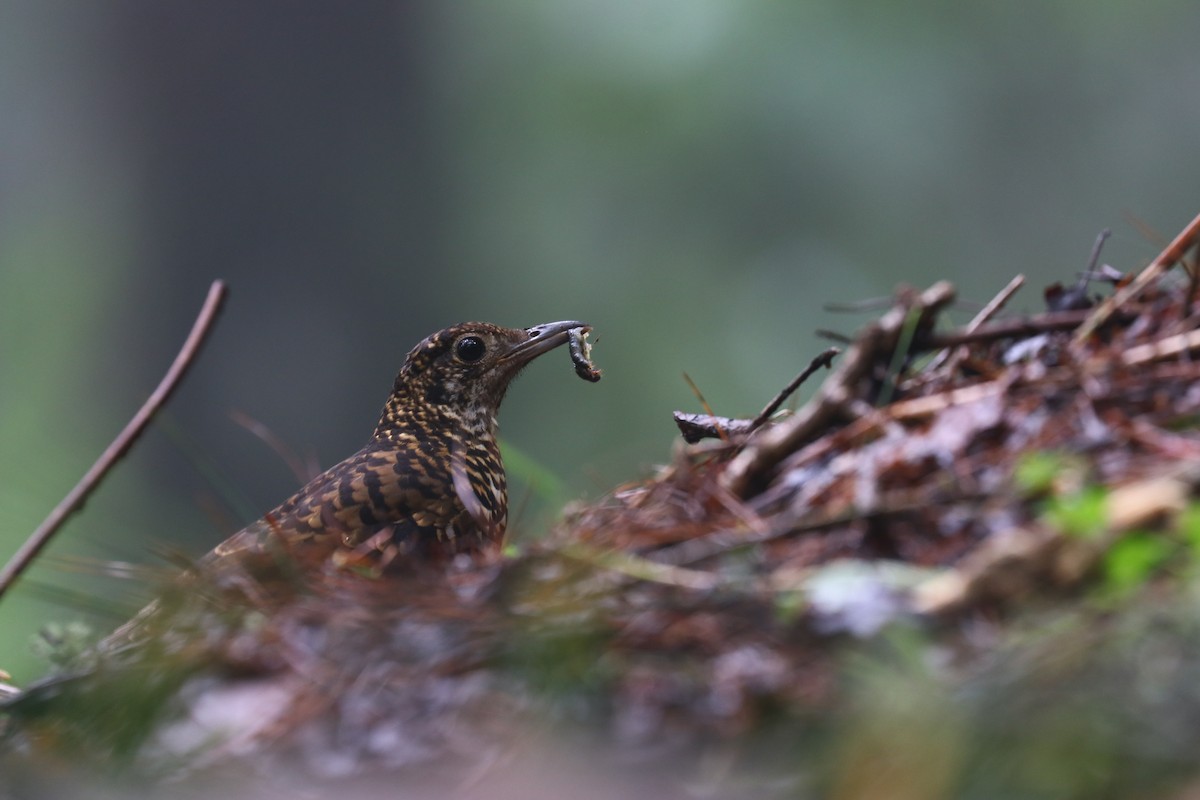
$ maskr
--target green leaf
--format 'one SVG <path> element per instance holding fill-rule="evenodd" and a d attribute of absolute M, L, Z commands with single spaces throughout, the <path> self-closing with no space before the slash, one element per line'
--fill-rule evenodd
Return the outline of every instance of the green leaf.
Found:
<path fill-rule="evenodd" d="M 1053 498 L 1047 503 L 1043 517 L 1046 522 L 1068 535 L 1086 537 L 1097 535 L 1107 527 L 1107 501 L 1108 493 L 1105 488 L 1093 485 L 1085 487 L 1075 493 Z"/>
<path fill-rule="evenodd" d="M 1141 586 L 1168 557 L 1172 551 L 1171 543 L 1160 533 L 1143 532 L 1129 534 L 1115 543 L 1106 556 L 1104 566 L 1107 584 L 1110 589 L 1119 593 L 1124 593 Z"/>
<path fill-rule="evenodd" d="M 1018 487 L 1027 494 L 1036 495 L 1044 494 L 1051 491 L 1055 480 L 1062 472 L 1065 466 L 1065 459 L 1061 454 L 1046 452 L 1035 452 L 1022 457 L 1017 465 L 1015 472 L 1015 480 Z"/>

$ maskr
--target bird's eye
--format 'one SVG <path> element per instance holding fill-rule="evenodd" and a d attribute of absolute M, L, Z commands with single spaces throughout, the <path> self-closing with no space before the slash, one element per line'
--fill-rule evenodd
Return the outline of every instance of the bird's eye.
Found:
<path fill-rule="evenodd" d="M 456 343 L 455 348 L 455 352 L 458 358 L 463 362 L 472 363 L 476 362 L 483 358 L 486 351 L 486 347 L 483 341 L 479 337 L 473 336 L 465 336 Z"/>

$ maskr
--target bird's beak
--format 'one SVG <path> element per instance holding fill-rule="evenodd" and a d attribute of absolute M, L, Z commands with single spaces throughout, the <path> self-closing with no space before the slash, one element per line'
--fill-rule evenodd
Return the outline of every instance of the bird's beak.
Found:
<path fill-rule="evenodd" d="M 545 353 L 562 345 L 569 341 L 569 331 L 578 328 L 585 332 L 591 331 L 591 326 L 579 321 L 559 321 L 532 326 L 525 329 L 528 339 L 516 345 L 499 360 L 503 363 L 510 363 L 516 365 L 522 365 Z"/>

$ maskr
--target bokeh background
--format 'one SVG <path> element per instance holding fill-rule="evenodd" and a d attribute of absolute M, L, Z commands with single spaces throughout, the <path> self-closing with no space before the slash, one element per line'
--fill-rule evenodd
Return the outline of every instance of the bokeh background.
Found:
<path fill-rule="evenodd" d="M 28 653 L 27 639 L 43 622 L 104 613 L 129 587 L 91 574 L 85 557 L 152 562 L 155 547 L 198 554 L 290 493 L 298 481 L 279 457 L 230 418 L 239 410 L 326 467 L 363 443 L 406 351 L 430 331 L 470 318 L 521 326 L 570 317 L 593 323 L 605 379 L 594 387 L 575 378 L 564 353 L 536 363 L 508 395 L 501 433 L 518 454 L 515 532 L 537 536 L 565 500 L 596 495 L 670 457 L 673 409 L 699 410 L 680 374 L 687 371 L 719 414 L 752 415 L 823 346 L 817 327 L 852 331 L 862 319 L 823 311 L 822 303 L 886 296 L 897 284 L 955 280 L 964 299 L 985 302 L 1018 271 L 1032 279 L 1014 307 L 1036 311 L 1041 283 L 1074 279 L 1101 227 L 1114 229 L 1103 260 L 1125 270 L 1142 266 L 1200 207 L 1199 5 L 1187 2 L 718 2 L 714 0 L 283 2 L 0 0 L 0 556 L 6 558 L 83 473 L 154 386 L 184 337 L 213 277 L 226 278 L 233 292 L 212 342 L 168 411 L 0 610 L 0 666 L 25 681 L 44 669 Z"/>

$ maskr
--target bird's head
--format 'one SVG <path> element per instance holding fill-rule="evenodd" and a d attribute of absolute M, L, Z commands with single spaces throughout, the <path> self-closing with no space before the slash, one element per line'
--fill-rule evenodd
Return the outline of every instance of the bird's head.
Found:
<path fill-rule="evenodd" d="M 584 322 L 560 321 L 520 329 L 503 327 L 488 323 L 472 322 L 455 325 L 429 336 L 411 350 L 396 379 L 393 391 L 384 410 L 378 432 L 407 423 L 414 415 L 456 419 L 468 429 L 490 429 L 508 386 L 524 366 L 537 357 L 568 342 L 570 329 L 590 329 Z"/>

